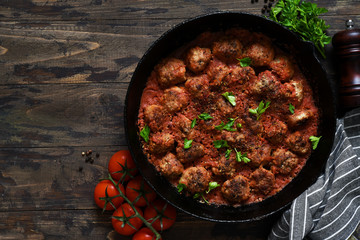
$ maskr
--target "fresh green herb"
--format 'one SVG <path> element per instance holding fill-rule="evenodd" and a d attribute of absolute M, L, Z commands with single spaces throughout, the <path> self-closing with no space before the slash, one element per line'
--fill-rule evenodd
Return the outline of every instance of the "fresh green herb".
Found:
<path fill-rule="evenodd" d="M 213 142 L 215 148 L 229 147 L 229 146 L 226 140 L 216 140 L 214 141 Z"/>
<path fill-rule="evenodd" d="M 231 149 L 227 149 L 225 153 L 225 158 L 228 159 L 229 159 L 230 155 L 230 153 L 233 151 Z"/>
<path fill-rule="evenodd" d="M 209 203 L 204 196 L 204 194 L 202 193 L 197 193 L 195 194 L 194 194 L 193 198 L 195 199 L 200 197 L 201 196 L 204 201 L 208 204 L 209 204 Z"/>
<path fill-rule="evenodd" d="M 235 122 L 236 118 L 235 119 L 233 118 L 229 118 L 230 121 L 229 122 L 225 124 L 222 121 L 220 125 L 215 126 L 215 129 L 218 130 L 223 130 L 232 131 L 232 132 L 237 130 L 234 128 L 232 128 Z"/>
<path fill-rule="evenodd" d="M 259 106 L 255 109 L 249 109 L 249 112 L 252 114 L 256 115 L 257 119 L 258 121 L 260 117 L 266 110 L 270 105 L 271 102 L 269 101 L 267 101 L 265 105 L 263 101 L 262 100 L 259 104 Z"/>
<path fill-rule="evenodd" d="M 331 43 L 331 37 L 326 35 L 325 31 L 331 26 L 326 25 L 324 20 L 319 18 L 319 15 L 328 12 L 328 10 L 324 8 L 317 7 L 317 4 L 305 1 L 297 0 L 279 0 L 276 5 L 272 7 L 269 14 L 269 18 L 283 25 L 293 31 L 299 34 L 306 41 L 310 41 L 314 43 L 316 47 L 325 59 L 324 45 Z"/>
<path fill-rule="evenodd" d="M 238 152 L 235 148 L 236 156 L 236 161 L 238 162 L 242 162 L 247 163 L 251 161 L 247 156 L 247 153 L 242 154 L 239 150 Z"/>
<path fill-rule="evenodd" d="M 295 107 L 290 103 L 289 106 L 289 110 L 291 114 L 294 114 Z"/>
<path fill-rule="evenodd" d="M 239 122 L 236 126 L 238 127 L 236 128 L 242 128 L 242 124 L 240 123 Z"/>
<path fill-rule="evenodd" d="M 240 59 L 236 59 L 238 60 L 241 67 L 246 67 L 251 65 L 251 58 L 247 57 Z"/>
<path fill-rule="evenodd" d="M 189 149 L 192 145 L 193 140 L 189 140 L 186 138 L 185 137 L 184 144 L 184 149 Z"/>
<path fill-rule="evenodd" d="M 213 118 L 212 116 L 207 113 L 201 113 L 198 117 L 199 119 L 204 120 L 209 120 Z"/>
<path fill-rule="evenodd" d="M 146 142 L 150 141 L 149 140 L 150 129 L 146 124 L 143 129 L 140 131 L 140 135 L 144 140 Z"/>
<path fill-rule="evenodd" d="M 194 128 L 196 124 L 196 118 L 194 118 L 191 123 L 191 128 Z"/>
<path fill-rule="evenodd" d="M 223 97 L 224 95 L 225 99 L 227 99 L 232 106 L 236 106 L 236 99 L 233 93 L 226 92 L 222 94 Z"/>
<path fill-rule="evenodd" d="M 323 136 L 318 137 L 314 136 L 310 136 L 309 138 L 311 142 L 312 146 L 312 148 L 314 151 L 317 147 L 321 137 Z"/>
<path fill-rule="evenodd" d="M 209 182 L 209 186 L 207 192 L 206 190 L 207 195 L 211 190 L 215 189 L 215 188 L 220 186 L 221 185 L 216 182 Z"/>
<path fill-rule="evenodd" d="M 181 183 L 180 182 L 177 186 L 178 191 L 179 193 L 185 189 L 186 187 L 186 185 Z"/>

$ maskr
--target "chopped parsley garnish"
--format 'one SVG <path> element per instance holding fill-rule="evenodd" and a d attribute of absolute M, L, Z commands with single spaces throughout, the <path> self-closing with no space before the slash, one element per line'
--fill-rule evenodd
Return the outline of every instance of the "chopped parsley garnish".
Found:
<path fill-rule="evenodd" d="M 227 99 L 232 106 L 236 106 L 236 99 L 233 93 L 226 92 L 222 94 L 223 97 L 224 95 L 225 99 Z"/>
<path fill-rule="evenodd" d="M 225 147 L 229 147 L 229 146 L 226 140 L 215 140 L 214 142 L 213 140 L 214 147 L 219 149 L 220 148 Z"/>
<path fill-rule="evenodd" d="M 309 138 L 311 142 L 312 146 L 312 148 L 314 151 L 317 147 L 321 137 L 323 136 L 318 137 L 314 136 L 310 136 Z"/>
<path fill-rule="evenodd" d="M 275 21 L 286 27 L 292 31 L 298 33 L 305 41 L 309 41 L 313 42 L 315 46 L 319 51 L 325 59 L 324 45 L 331 43 L 331 37 L 326 35 L 326 31 L 330 26 L 325 24 L 324 20 L 317 17 L 321 14 L 328 12 L 328 10 L 324 8 L 317 7 L 317 4 L 305 1 L 295 0 L 279 0 L 271 9 L 269 16 L 270 19 Z"/>
<path fill-rule="evenodd" d="M 247 153 L 242 154 L 239 150 L 238 152 L 235 148 L 236 156 L 236 161 L 238 162 L 242 162 L 247 163 L 251 161 L 247 156 Z"/>
<path fill-rule="evenodd" d="M 225 153 L 225 158 L 228 159 L 229 159 L 230 155 L 230 153 L 233 151 L 231 149 L 227 149 Z"/>
<path fill-rule="evenodd" d="M 196 124 L 196 118 L 194 118 L 191 123 L 191 128 L 194 128 Z"/>
<path fill-rule="evenodd" d="M 209 120 L 213 118 L 212 116 L 207 113 L 201 113 L 198 117 L 199 119 L 204 120 Z"/>
<path fill-rule="evenodd" d="M 289 110 L 291 114 L 294 114 L 295 107 L 290 103 L 289 106 Z"/>
<path fill-rule="evenodd" d="M 236 59 L 239 61 L 239 65 L 242 67 L 246 67 L 251 65 L 251 58 L 247 57 L 240 59 Z"/>
<path fill-rule="evenodd" d="M 189 149 L 192 145 L 193 140 L 189 140 L 186 138 L 185 137 L 184 144 L 184 149 Z"/>
<path fill-rule="evenodd" d="M 238 127 L 236 128 L 242 128 L 242 124 L 240 123 L 239 122 L 236 126 Z"/>
<path fill-rule="evenodd" d="M 259 104 L 259 106 L 255 109 L 249 109 L 249 112 L 252 114 L 256 115 L 258 121 L 261 116 L 266 110 L 270 105 L 270 103 L 272 102 L 268 101 L 264 104 L 264 103 L 262 100 Z"/>
<path fill-rule="evenodd" d="M 177 186 L 178 191 L 179 193 L 185 189 L 186 187 L 186 185 L 181 183 L 180 182 Z"/>
<path fill-rule="evenodd" d="M 143 129 L 140 131 L 140 135 L 144 140 L 146 142 L 150 141 L 149 140 L 150 129 L 146 124 Z"/>
<path fill-rule="evenodd" d="M 220 125 L 215 126 L 215 129 L 218 130 L 236 131 L 238 129 L 234 128 L 233 127 L 233 126 L 235 122 L 236 118 L 235 119 L 233 118 L 229 118 L 230 121 L 225 124 L 222 121 Z"/>
<path fill-rule="evenodd" d="M 194 194 L 193 198 L 195 199 L 200 197 L 201 196 L 204 201 L 208 204 L 209 204 L 209 203 L 204 196 L 204 194 L 202 193 L 197 193 L 195 194 Z"/>
<path fill-rule="evenodd" d="M 215 188 L 220 186 L 221 185 L 216 182 L 209 182 L 209 186 L 207 192 L 206 190 L 207 195 L 211 190 L 215 189 Z"/>

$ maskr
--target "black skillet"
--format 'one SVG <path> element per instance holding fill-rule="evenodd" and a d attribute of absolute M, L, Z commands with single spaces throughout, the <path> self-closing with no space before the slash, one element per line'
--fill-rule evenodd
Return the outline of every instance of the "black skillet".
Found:
<path fill-rule="evenodd" d="M 130 83 L 125 102 L 125 130 L 129 149 L 142 175 L 160 196 L 179 209 L 191 215 L 207 220 L 219 222 L 250 222 L 264 218 L 278 212 L 288 206 L 294 199 L 311 186 L 320 174 L 325 163 L 330 153 L 334 138 L 336 114 L 335 107 L 335 100 L 325 71 L 316 56 L 313 44 L 302 41 L 299 37 L 282 26 L 261 16 L 234 12 L 220 12 L 197 17 L 181 23 L 165 33 L 156 41 L 144 55 L 138 64 Z M 143 153 L 138 133 L 137 120 L 141 96 L 147 79 L 154 67 L 160 60 L 185 43 L 191 41 L 200 33 L 206 31 L 217 31 L 227 29 L 232 27 L 239 27 L 263 33 L 274 39 L 277 46 L 286 51 L 291 51 L 295 56 L 313 88 L 317 104 L 321 111 L 321 121 L 318 135 L 322 136 L 318 147 L 311 155 L 301 172 L 279 193 L 260 202 L 239 207 L 207 205 L 178 193 L 176 189 L 163 177 L 159 175 Z"/>

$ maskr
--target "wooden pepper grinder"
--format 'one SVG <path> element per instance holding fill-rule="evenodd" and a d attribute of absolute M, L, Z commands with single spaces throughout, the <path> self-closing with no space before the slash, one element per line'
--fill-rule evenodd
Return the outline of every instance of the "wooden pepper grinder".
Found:
<path fill-rule="evenodd" d="M 352 20 L 347 20 L 346 25 L 347 29 L 339 32 L 334 35 L 332 42 L 338 62 L 337 64 L 339 68 L 340 77 L 339 90 L 339 98 L 340 104 L 344 109 L 348 109 L 360 106 L 360 29 L 355 29 L 354 24 Z"/>

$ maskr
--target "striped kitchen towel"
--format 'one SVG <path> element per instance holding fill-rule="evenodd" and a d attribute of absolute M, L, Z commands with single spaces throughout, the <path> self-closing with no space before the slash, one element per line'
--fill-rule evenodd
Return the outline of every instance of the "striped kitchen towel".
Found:
<path fill-rule="evenodd" d="M 334 144 L 323 174 L 317 180 L 313 185 L 292 202 L 290 209 L 286 210 L 278 221 L 273 227 L 268 239 L 272 240 L 279 239 L 285 239 L 298 240 L 302 239 L 323 240 L 345 240 L 349 238 L 356 229 L 360 221 L 360 115 L 360 107 L 347 113 L 343 118 L 337 119 L 337 125 Z"/>

